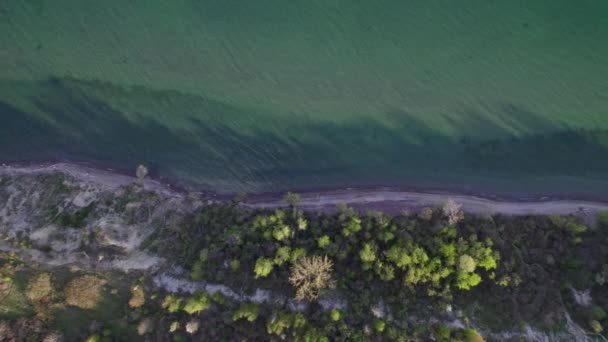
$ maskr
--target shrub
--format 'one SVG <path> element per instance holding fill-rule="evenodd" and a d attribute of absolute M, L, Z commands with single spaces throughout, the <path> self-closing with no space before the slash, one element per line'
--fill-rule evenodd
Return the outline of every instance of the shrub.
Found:
<path fill-rule="evenodd" d="M 89 275 L 85 275 L 72 280 L 66 285 L 65 289 L 66 303 L 70 305 L 85 309 L 91 309 L 95 307 L 100 300 L 102 287 L 106 284 L 105 280 L 96 276 Z"/>

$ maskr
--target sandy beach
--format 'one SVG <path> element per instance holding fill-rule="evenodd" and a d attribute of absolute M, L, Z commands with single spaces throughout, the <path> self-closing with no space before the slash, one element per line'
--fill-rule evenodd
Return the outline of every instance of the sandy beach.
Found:
<path fill-rule="evenodd" d="M 499 213 L 508 215 L 565 214 L 581 213 L 590 214 L 601 211 L 608 210 L 608 203 L 568 199 L 556 199 L 546 198 L 530 201 L 507 201 L 492 199 L 470 195 L 451 193 L 433 193 L 406 191 L 388 188 L 370 189 L 351 188 L 323 191 L 307 192 L 301 193 L 301 201 L 299 207 L 304 210 L 323 211 L 330 211 L 338 204 L 346 204 L 360 211 L 373 210 L 380 210 L 388 213 L 397 214 L 414 211 L 424 207 L 430 207 L 440 204 L 449 199 L 461 204 L 465 211 L 478 214 L 490 214 Z M 83 182 L 96 184 L 110 189 L 114 189 L 138 181 L 133 174 L 133 176 L 106 169 L 95 168 L 83 165 L 70 163 L 42 163 L 40 164 L 18 165 L 4 164 L 0 165 L 0 175 L 39 174 L 58 172 L 66 174 Z M 274 208 L 284 206 L 281 194 L 257 194 L 249 196 L 242 202 L 243 206 L 251 208 Z M 147 189 L 174 196 L 181 196 L 185 194 L 185 190 L 174 188 L 168 183 L 146 177 L 142 182 Z M 230 196 L 205 193 L 199 193 L 222 200 L 230 200 Z"/>

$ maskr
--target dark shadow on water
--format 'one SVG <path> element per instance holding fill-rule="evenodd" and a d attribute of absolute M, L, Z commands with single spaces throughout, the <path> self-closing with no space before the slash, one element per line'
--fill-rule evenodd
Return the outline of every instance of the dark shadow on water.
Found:
<path fill-rule="evenodd" d="M 117 168 L 131 170 L 139 163 L 147 164 L 160 175 L 179 178 L 183 182 L 221 191 L 278 191 L 288 189 L 346 186 L 435 184 L 439 187 L 471 189 L 476 186 L 478 176 L 489 180 L 482 186 L 491 186 L 493 179 L 520 184 L 522 191 L 530 187 L 524 180 L 567 176 L 600 180 L 602 184 L 596 191 L 605 191 L 608 175 L 608 131 L 561 131 L 540 135 L 484 140 L 462 137 L 456 140 L 438 134 L 420 119 L 403 111 L 392 110 L 388 115 L 395 122 L 389 128 L 370 118 L 352 121 L 347 124 L 322 124 L 293 118 L 287 123 L 259 114 L 253 113 L 260 120 L 248 134 L 226 123 L 233 117 L 252 115 L 250 111 L 202 98 L 192 98 L 182 101 L 204 113 L 190 119 L 190 129 L 171 129 L 159 122 L 141 115 L 135 120 L 117 110 L 87 89 L 98 85 L 83 81 L 56 79 L 29 87 L 28 99 L 49 121 L 41 119 L 39 115 L 24 112 L 8 102 L 0 102 L 0 117 L 3 126 L 0 138 L 0 159 L 26 161 L 59 157 L 70 160 L 90 160 Z M 533 114 L 515 106 L 504 106 L 499 122 L 517 128 L 544 124 Z M 495 122 L 479 122 L 483 116 L 470 115 L 452 124 L 498 132 L 503 128 Z M 153 99 L 167 97 L 176 98 L 182 95 L 148 90 L 115 88 L 115 92 Z M 575 192 L 575 185 L 564 184 L 562 191 Z M 541 192 L 543 187 L 537 184 L 531 191 Z M 175 111 L 181 111 L 178 100 Z M 502 191 L 498 187 L 487 191 Z M 549 131 L 558 128 L 547 126 Z"/>

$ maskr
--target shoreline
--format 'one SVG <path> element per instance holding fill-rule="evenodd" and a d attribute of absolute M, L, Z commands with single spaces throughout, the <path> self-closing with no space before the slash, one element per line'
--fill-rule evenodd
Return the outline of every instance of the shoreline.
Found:
<path fill-rule="evenodd" d="M 418 210 L 424 207 L 433 207 L 449 198 L 461 204 L 464 211 L 480 214 L 500 213 L 510 215 L 593 213 L 608 210 L 608 200 L 591 200 L 541 195 L 511 199 L 497 195 L 435 190 L 406 189 L 398 187 L 383 186 L 381 187 L 350 187 L 331 189 L 313 189 L 297 192 L 301 195 L 300 209 L 324 212 L 333 210 L 337 204 L 344 203 L 359 211 L 376 210 L 397 214 Z M 0 163 L 0 175 L 31 174 L 42 174 L 56 172 L 64 173 L 86 183 L 94 183 L 113 189 L 136 182 L 135 171 L 130 176 L 127 172 L 89 163 L 59 161 L 57 162 L 44 162 Z M 152 177 L 148 176 L 142 182 L 147 189 L 174 196 L 195 193 L 206 199 L 221 201 L 228 201 L 234 198 L 237 194 L 224 194 L 208 191 L 190 190 L 176 185 L 169 180 L 161 177 Z M 285 206 L 282 192 L 265 192 L 267 193 L 246 194 L 245 199 L 241 204 L 245 207 L 259 209 L 269 209 Z"/>

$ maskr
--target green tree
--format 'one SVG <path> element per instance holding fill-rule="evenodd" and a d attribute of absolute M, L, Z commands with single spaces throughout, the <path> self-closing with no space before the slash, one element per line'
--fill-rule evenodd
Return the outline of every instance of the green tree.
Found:
<path fill-rule="evenodd" d="M 465 254 L 460 256 L 459 259 L 458 263 L 458 267 L 460 271 L 470 273 L 474 272 L 474 271 L 476 267 L 476 263 L 474 259 L 470 256 Z"/>
<path fill-rule="evenodd" d="M 274 260 L 275 264 L 279 266 L 283 265 L 286 262 L 290 260 L 291 247 L 287 246 L 283 246 L 279 248 L 278 247 Z"/>
<path fill-rule="evenodd" d="M 260 312 L 260 309 L 258 305 L 254 303 L 247 303 L 241 305 L 240 309 L 235 312 L 232 317 L 233 321 L 236 321 L 240 319 L 245 319 L 250 322 L 251 322 L 255 321 L 258 317 Z"/>
<path fill-rule="evenodd" d="M 178 311 L 182 308 L 183 300 L 183 299 L 174 294 L 168 294 L 164 299 L 161 305 L 162 308 L 166 309 L 170 313 L 174 313 Z"/>
<path fill-rule="evenodd" d="M 401 269 L 405 269 L 413 261 L 405 248 L 395 245 L 388 249 L 385 253 L 388 260 L 394 263 L 397 267 Z"/>
<path fill-rule="evenodd" d="M 463 290 L 468 290 L 476 286 L 481 282 L 481 278 L 478 274 L 474 273 L 461 272 L 457 272 L 456 283 L 456 287 Z"/>
<path fill-rule="evenodd" d="M 324 249 L 328 247 L 331 243 L 330 237 L 327 235 L 323 235 L 322 237 L 318 238 L 317 243 L 319 248 Z"/>
<path fill-rule="evenodd" d="M 375 261 L 377 257 L 377 246 L 372 242 L 368 242 L 364 244 L 362 249 L 359 253 L 359 255 L 363 263 L 371 263 Z"/>
<path fill-rule="evenodd" d="M 291 253 L 290 260 L 291 263 L 295 263 L 299 258 L 304 257 L 307 255 L 307 252 L 305 248 L 299 247 L 298 248 L 294 248 Z"/>
<path fill-rule="evenodd" d="M 185 304 L 182 310 L 192 315 L 197 314 L 207 309 L 211 305 L 210 296 L 205 292 L 197 292 L 187 299 Z"/>
<path fill-rule="evenodd" d="M 262 257 L 257 259 L 256 263 L 254 268 L 255 278 L 264 277 L 266 277 L 272 272 L 274 264 L 272 259 L 265 258 Z"/>
<path fill-rule="evenodd" d="M 374 330 L 379 333 L 382 333 L 385 329 L 386 324 L 384 321 L 380 320 L 376 320 L 374 323 Z"/>
<path fill-rule="evenodd" d="M 275 227 L 272 231 L 272 236 L 278 241 L 282 241 L 290 237 L 291 233 L 291 228 L 287 225 L 280 225 Z"/>
<path fill-rule="evenodd" d="M 301 196 L 299 194 L 290 192 L 288 192 L 284 195 L 283 200 L 291 207 L 296 207 L 300 204 L 301 200 Z"/>
<path fill-rule="evenodd" d="M 340 310 L 333 308 L 330 312 L 330 316 L 331 320 L 335 322 L 340 321 L 342 315 Z"/>
<path fill-rule="evenodd" d="M 348 237 L 360 231 L 361 229 L 361 219 L 355 216 L 351 217 L 343 228 L 342 232 L 343 236 Z"/>

